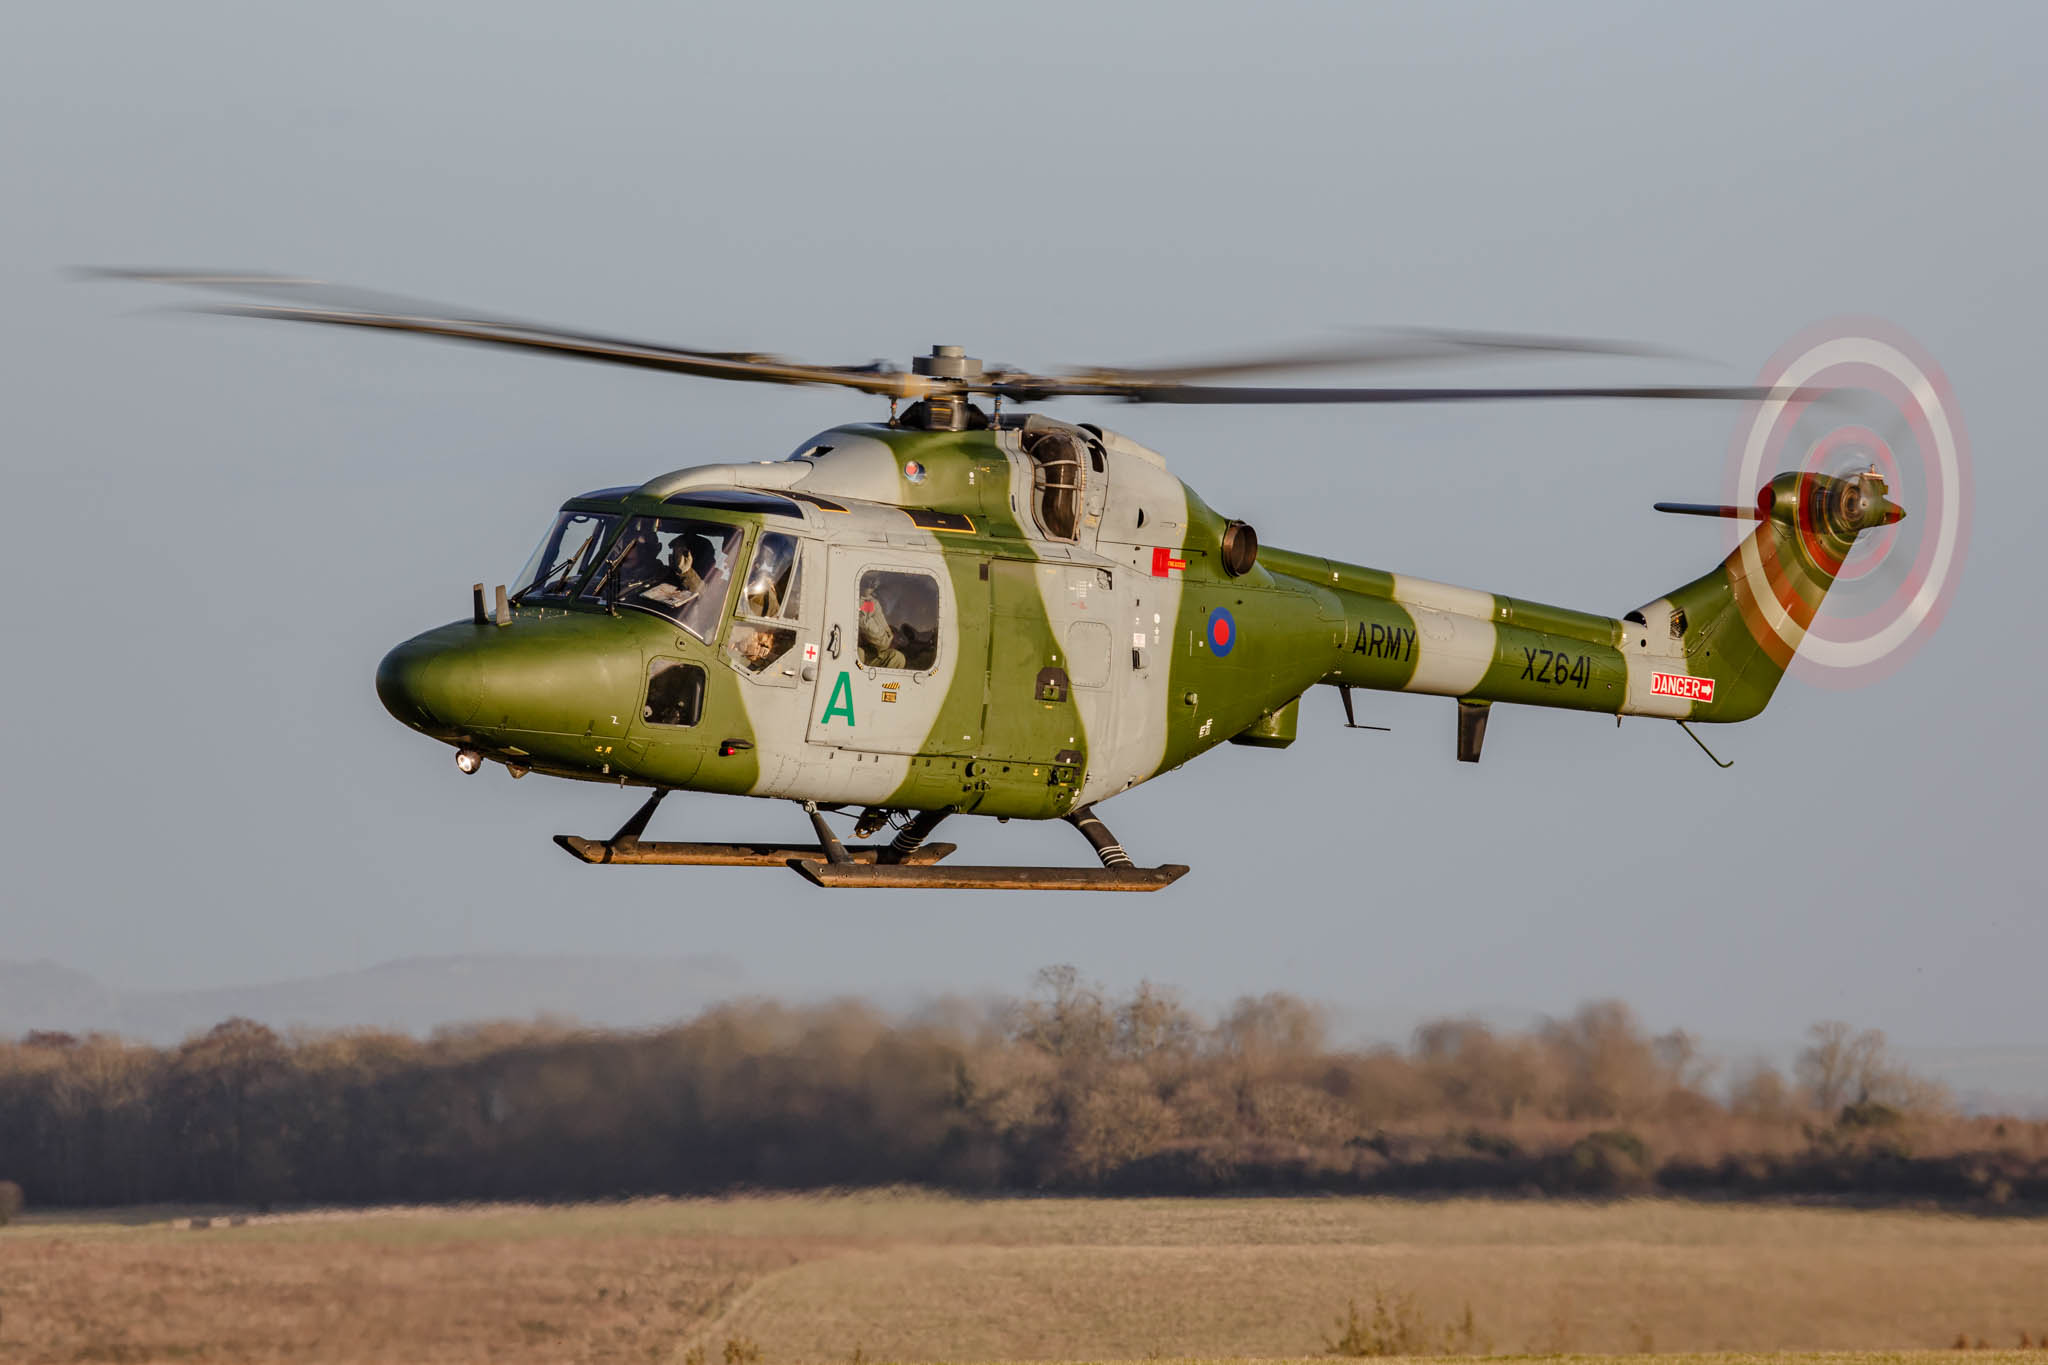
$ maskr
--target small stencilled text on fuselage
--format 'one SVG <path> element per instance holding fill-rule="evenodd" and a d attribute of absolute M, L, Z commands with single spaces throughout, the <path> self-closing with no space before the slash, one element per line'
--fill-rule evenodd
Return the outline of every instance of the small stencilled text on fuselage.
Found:
<path fill-rule="evenodd" d="M 1583 690 L 1588 686 L 1592 673 L 1592 661 L 1590 656 L 1543 649 L 1524 647 L 1525 664 L 1519 678 L 1560 687 L 1573 685 Z"/>
<path fill-rule="evenodd" d="M 1414 656 L 1415 632 L 1412 628 L 1376 623 L 1360 623 L 1351 652 L 1374 658 L 1404 661 L 1412 660 Z"/>

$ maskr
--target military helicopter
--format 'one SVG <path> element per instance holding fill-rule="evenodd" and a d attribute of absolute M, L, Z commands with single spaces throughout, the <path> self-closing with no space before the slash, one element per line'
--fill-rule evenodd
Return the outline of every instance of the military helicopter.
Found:
<path fill-rule="evenodd" d="M 399 643 L 376 668 L 377 695 L 397 720 L 456 749 L 456 764 L 652 789 L 611 838 L 557 837 L 583 863 L 790 867 L 820 887 L 1158 890 L 1185 874 L 1186 865 L 1137 866 L 1095 812 L 1100 803 L 1226 743 L 1283 749 L 1296 739 L 1301 698 L 1312 686 L 1335 686 L 1356 729 L 1353 689 L 1400 690 L 1453 700 L 1457 759 L 1477 763 L 1496 702 L 1725 724 L 1761 712 L 1858 535 L 1904 517 L 1878 472 L 1778 474 L 1749 506 L 1657 504 L 1662 510 L 1756 521 L 1756 530 L 1710 572 L 1618 617 L 1532 603 L 1268 545 L 1172 475 L 1163 456 L 1108 428 L 1015 407 L 1069 397 L 1180 404 L 1392 403 L 1580 399 L 1807 401 L 1815 391 L 1758 387 L 1278 388 L 1213 381 L 1313 367 L 1543 352 L 1642 353 L 1610 343 L 1452 332 L 1397 333 L 1349 345 L 1154 369 L 1100 368 L 1052 375 L 984 366 L 958 346 L 938 345 L 910 365 L 813 366 L 765 354 L 688 349 L 580 332 L 270 275 L 121 270 L 97 274 L 230 291 L 249 299 L 206 312 L 398 332 L 710 378 L 843 387 L 888 402 L 888 416 L 811 435 L 780 460 L 698 466 L 568 498 L 513 584 L 472 588 L 469 616 Z M 678 790 L 790 800 L 807 812 L 816 843 L 692 844 L 642 838 L 663 797 Z M 1094 848 L 1100 867 L 959 866 L 929 836 L 953 815 L 1069 822 Z M 854 813 L 856 840 L 895 827 L 888 842 L 845 843 L 822 813 Z"/>

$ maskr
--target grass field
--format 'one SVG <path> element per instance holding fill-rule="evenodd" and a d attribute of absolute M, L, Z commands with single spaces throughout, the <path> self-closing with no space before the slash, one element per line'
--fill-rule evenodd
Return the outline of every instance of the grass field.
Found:
<path fill-rule="evenodd" d="M 1959 1337 L 2004 1349 L 2048 1334 L 2048 1219 L 1642 1201 L 1603 1204 L 1390 1199 L 962 1200 L 917 1193 L 288 1214 L 195 1230 L 188 1211 L 136 1210 L 101 1216 L 33 1217 L 0 1232 L 0 1360 L 11 1362 L 203 1360 L 352 1362 L 1064 1360 L 1301 1357 L 1324 1352 L 1351 1300 L 1369 1324 L 1376 1302 L 1410 1348 L 1508 1354 L 1695 1352 L 1940 1352 Z M 2040 1348 L 2011 1357 L 2048 1363 Z"/>

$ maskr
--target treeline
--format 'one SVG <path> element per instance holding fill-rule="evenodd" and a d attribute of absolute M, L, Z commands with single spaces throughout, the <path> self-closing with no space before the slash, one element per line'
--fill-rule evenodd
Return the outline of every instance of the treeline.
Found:
<path fill-rule="evenodd" d="M 897 1018 L 856 1002 L 801 1008 L 761 1002 L 726 1005 L 659 1032 L 595 1032 L 545 1023 L 471 1027 L 424 1039 L 373 1031 L 288 1036 L 236 1019 L 169 1049 L 104 1037 L 36 1034 L 0 1046 L 0 1178 L 22 1186 L 32 1206 L 183 1201 L 271 1204 L 599 1198 L 640 1194 L 918 1184 L 962 1190 L 1175 1193 L 1236 1190 L 1813 1193 L 2007 1202 L 2048 1200 L 2048 1123 L 1955 1117 L 1941 1091 L 1892 1064 L 1879 1034 L 1819 1024 L 1792 1077 L 1762 1066 L 1721 1077 L 1685 1033 L 1649 1036 L 1624 1004 L 1603 1001 L 1519 1034 L 1460 1019 L 1427 1024 L 1406 1049 L 1333 1047 L 1319 1009 L 1287 994 L 1243 999 L 1216 1019 L 1198 1019 L 1171 992 L 1148 986 L 1114 1000 L 1065 967 L 1043 971 L 1032 998 L 998 1007 L 952 1004 Z"/>

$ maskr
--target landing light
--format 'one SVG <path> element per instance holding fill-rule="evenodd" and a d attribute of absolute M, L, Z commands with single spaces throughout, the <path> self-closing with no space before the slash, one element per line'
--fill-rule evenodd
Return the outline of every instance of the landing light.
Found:
<path fill-rule="evenodd" d="M 479 770 L 483 761 L 482 755 L 474 749 L 466 748 L 458 751 L 456 758 L 456 764 L 460 771 L 466 774 L 473 774 Z"/>

